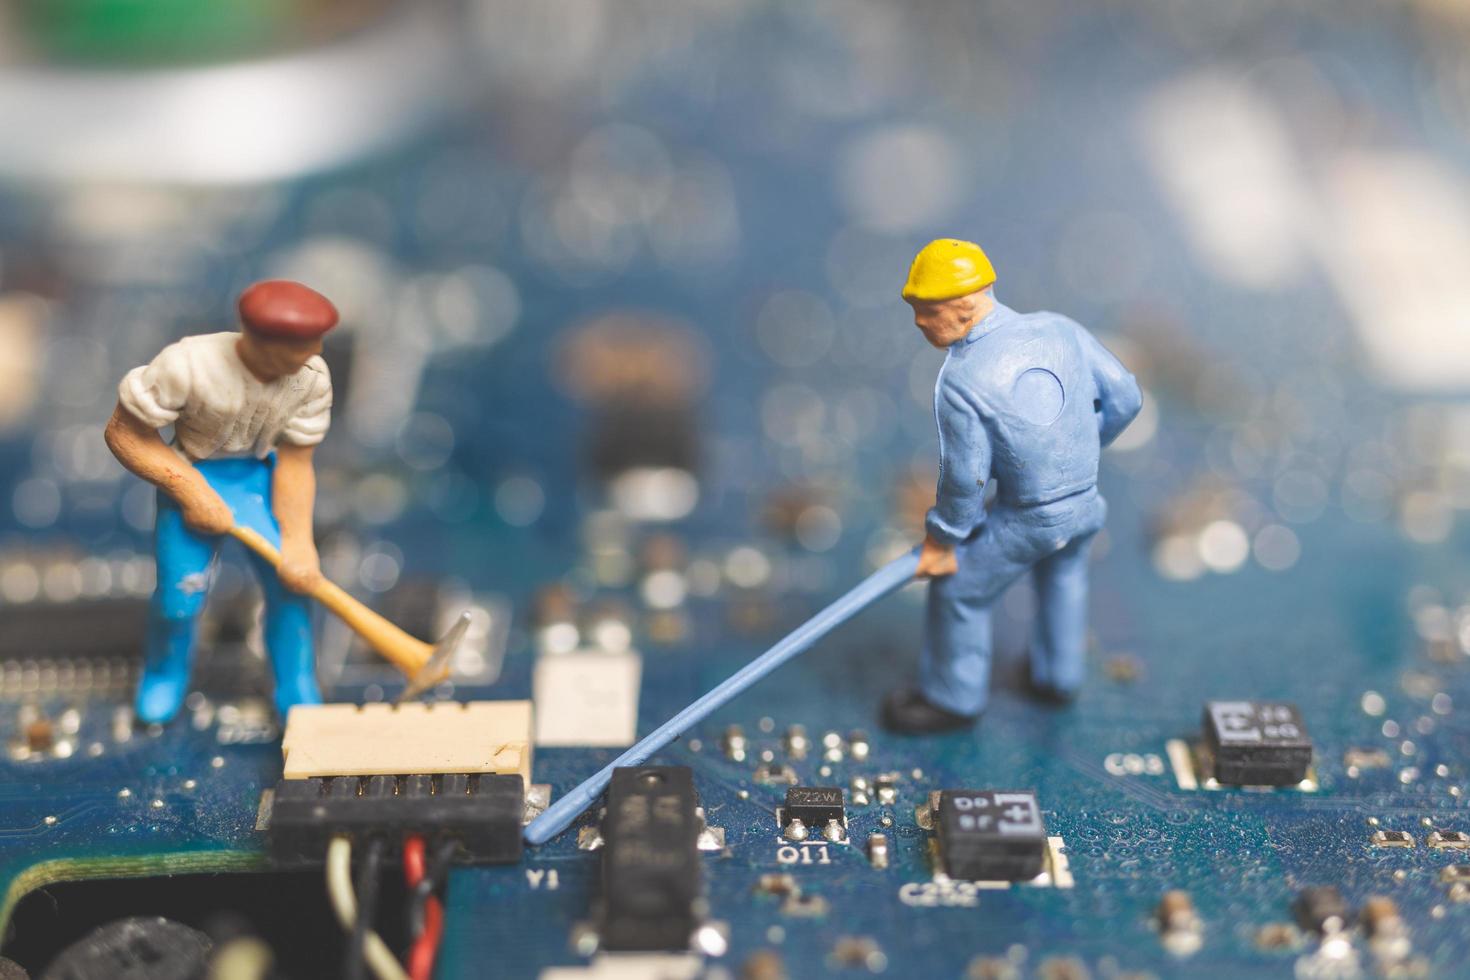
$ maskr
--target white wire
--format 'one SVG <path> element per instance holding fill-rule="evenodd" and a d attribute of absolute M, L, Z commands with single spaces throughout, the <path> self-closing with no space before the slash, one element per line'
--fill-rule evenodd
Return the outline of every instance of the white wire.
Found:
<path fill-rule="evenodd" d="M 328 893 L 339 922 L 349 936 L 353 933 L 358 909 L 351 876 L 351 840 L 344 836 L 332 837 L 327 851 L 326 880 Z M 386 944 L 375 931 L 370 930 L 365 933 L 364 948 L 364 959 L 378 980 L 409 980 L 408 975 Z"/>

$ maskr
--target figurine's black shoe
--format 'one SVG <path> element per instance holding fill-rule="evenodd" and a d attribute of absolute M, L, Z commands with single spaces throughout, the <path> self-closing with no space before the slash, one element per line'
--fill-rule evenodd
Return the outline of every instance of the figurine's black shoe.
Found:
<path fill-rule="evenodd" d="M 1027 690 L 1031 698 L 1045 704 L 1057 707 L 1063 707 L 1071 704 L 1077 697 L 1077 690 L 1066 690 L 1036 679 L 1028 662 L 1025 672 L 1025 681 Z"/>
<path fill-rule="evenodd" d="M 953 712 L 932 703 L 917 690 L 911 688 L 892 692 L 883 700 L 881 722 L 887 730 L 902 734 L 919 734 L 958 730 L 972 727 L 978 719 L 979 715 L 964 715 Z"/>

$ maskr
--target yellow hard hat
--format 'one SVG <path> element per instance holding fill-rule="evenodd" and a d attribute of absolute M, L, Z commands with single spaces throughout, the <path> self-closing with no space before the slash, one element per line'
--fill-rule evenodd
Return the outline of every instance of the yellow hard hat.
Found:
<path fill-rule="evenodd" d="M 978 291 L 992 285 L 996 279 L 995 271 L 984 251 L 975 243 L 954 239 L 936 239 L 919 251 L 912 263 L 902 296 L 908 302 L 937 302 L 952 299 Z"/>

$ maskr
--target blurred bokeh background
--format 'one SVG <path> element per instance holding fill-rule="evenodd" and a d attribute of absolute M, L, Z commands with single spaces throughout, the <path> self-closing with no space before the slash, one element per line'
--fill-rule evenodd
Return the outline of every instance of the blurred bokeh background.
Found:
<path fill-rule="evenodd" d="M 780 788 L 761 774 L 802 725 L 825 746 L 802 773 L 913 773 L 903 794 L 965 784 L 1035 786 L 1078 871 L 1076 892 L 987 903 L 984 916 L 900 918 L 848 864 L 826 882 L 833 915 L 781 929 L 793 976 L 854 967 L 956 975 L 977 950 L 1076 951 L 1109 977 L 1155 962 L 1154 902 L 1165 886 L 1195 890 L 1211 958 L 1172 969 L 1285 970 L 1285 940 L 1257 950 L 1302 883 L 1397 896 L 1428 970 L 1462 971 L 1464 881 L 1438 877 L 1460 851 L 1371 851 L 1363 821 L 1404 829 L 1462 812 L 1467 777 L 1464 672 L 1470 635 L 1470 0 L 0 0 L 0 750 L 36 774 L 8 782 L 6 867 L 113 848 L 260 847 L 255 803 L 280 764 L 252 582 L 228 559 L 212 592 L 186 723 L 136 739 L 129 705 L 153 574 L 154 490 L 122 471 L 101 440 L 123 374 L 184 334 L 234 329 L 237 292 L 259 277 L 296 277 L 329 295 L 345 315 L 325 349 L 337 390 L 333 429 L 319 452 L 318 535 L 327 574 L 418 636 L 435 637 L 468 603 L 477 623 L 439 697 L 536 697 L 538 715 L 658 723 L 918 536 L 935 487 L 934 379 L 943 355 L 923 344 L 898 293 L 915 250 L 941 235 L 978 240 L 994 259 L 1003 303 L 1065 313 L 1097 333 L 1141 378 L 1147 404 L 1102 466 L 1110 523 L 1094 548 L 1092 678 L 1074 710 L 1052 714 L 1015 695 L 1031 605 L 1024 583 L 1001 602 L 995 697 L 980 737 L 945 743 L 876 738 L 875 704 L 915 659 L 921 589 L 912 589 L 725 710 L 666 756 L 698 768 L 700 793 L 737 848 L 710 878 L 714 913 L 735 922 L 730 970 L 770 939 L 775 905 L 755 895 Z M 1291 700 L 1316 738 L 1321 797 L 1174 793 L 1158 750 L 1189 732 L 1206 697 Z M 595 861 L 565 861 L 539 892 L 513 868 L 456 873 L 444 972 L 525 974 L 573 959 L 565 925 L 586 913 Z M 336 701 L 390 698 L 401 679 L 328 619 L 317 650 L 324 689 Z M 612 752 L 539 736 L 536 780 L 563 792 Z M 62 935 L 48 894 L 6 953 L 35 966 Z M 902 795 L 891 882 L 924 859 Z M 327 950 L 293 918 L 278 949 Z M 316 887 L 262 901 L 292 918 Z"/>
<path fill-rule="evenodd" d="M 897 295 L 910 256 L 933 236 L 972 237 L 991 252 L 1006 303 L 1062 311 L 1101 333 L 1146 383 L 1150 403 L 1111 459 L 1112 547 L 1124 538 L 1163 582 L 1294 567 L 1316 539 L 1328 553 L 1448 545 L 1470 491 L 1470 74 L 1470 7 L 1453 0 L 838 2 L 457 2 L 9 0 L 0 18 L 0 604 L 149 590 L 152 493 L 114 463 L 99 437 L 121 375 L 182 334 L 231 328 L 237 290 L 260 276 L 298 277 L 329 294 L 346 316 L 327 349 L 339 395 L 318 506 L 331 572 L 364 595 L 393 593 L 411 576 L 522 598 L 591 555 L 581 574 L 612 585 L 643 575 L 642 602 L 657 611 L 724 583 L 765 587 L 772 568 L 749 538 L 789 547 L 788 583 L 820 591 L 852 576 L 846 565 L 910 539 L 933 490 L 932 382 L 940 355 L 921 344 Z M 626 526 L 672 520 L 711 546 L 703 559 L 679 539 L 633 544 Z M 1453 642 L 1457 620 L 1439 605 L 1425 628 Z"/>

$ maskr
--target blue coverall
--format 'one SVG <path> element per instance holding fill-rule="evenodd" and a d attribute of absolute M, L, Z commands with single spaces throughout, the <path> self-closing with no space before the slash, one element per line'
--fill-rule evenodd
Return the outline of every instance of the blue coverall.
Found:
<path fill-rule="evenodd" d="M 940 468 L 936 504 L 926 518 L 926 531 L 934 540 L 955 546 L 958 571 L 930 582 L 919 681 L 921 693 L 937 706 L 962 715 L 976 716 L 986 707 L 992 650 L 991 605 L 1019 576 L 1032 569 L 1039 605 L 1030 655 L 1033 682 L 1067 695 L 1084 680 L 1089 544 L 1106 519 L 1106 504 L 1096 489 L 1100 452 L 1137 416 L 1142 396 L 1134 377 L 1085 329 L 1061 315 L 1043 312 L 1022 315 L 998 303 L 965 337 L 950 347 L 936 384 L 935 410 L 940 442 Z M 993 507 L 986 514 L 986 484 L 993 479 L 997 487 Z"/>
<path fill-rule="evenodd" d="M 143 675 L 136 698 L 135 712 L 144 722 L 164 722 L 177 714 L 187 690 L 199 615 L 205 605 L 221 538 L 199 534 L 185 526 L 180 508 L 167 494 L 159 492 L 155 536 L 157 581 L 151 607 Z M 265 597 L 264 638 L 276 678 L 275 701 L 282 720 L 293 705 L 322 703 L 314 668 L 311 608 L 308 598 L 285 589 L 271 565 L 252 552 L 248 552 Z M 266 459 L 230 458 L 197 461 L 195 467 L 232 510 L 237 524 L 255 530 L 279 549 L 280 531 L 271 509 L 273 455 Z"/>

